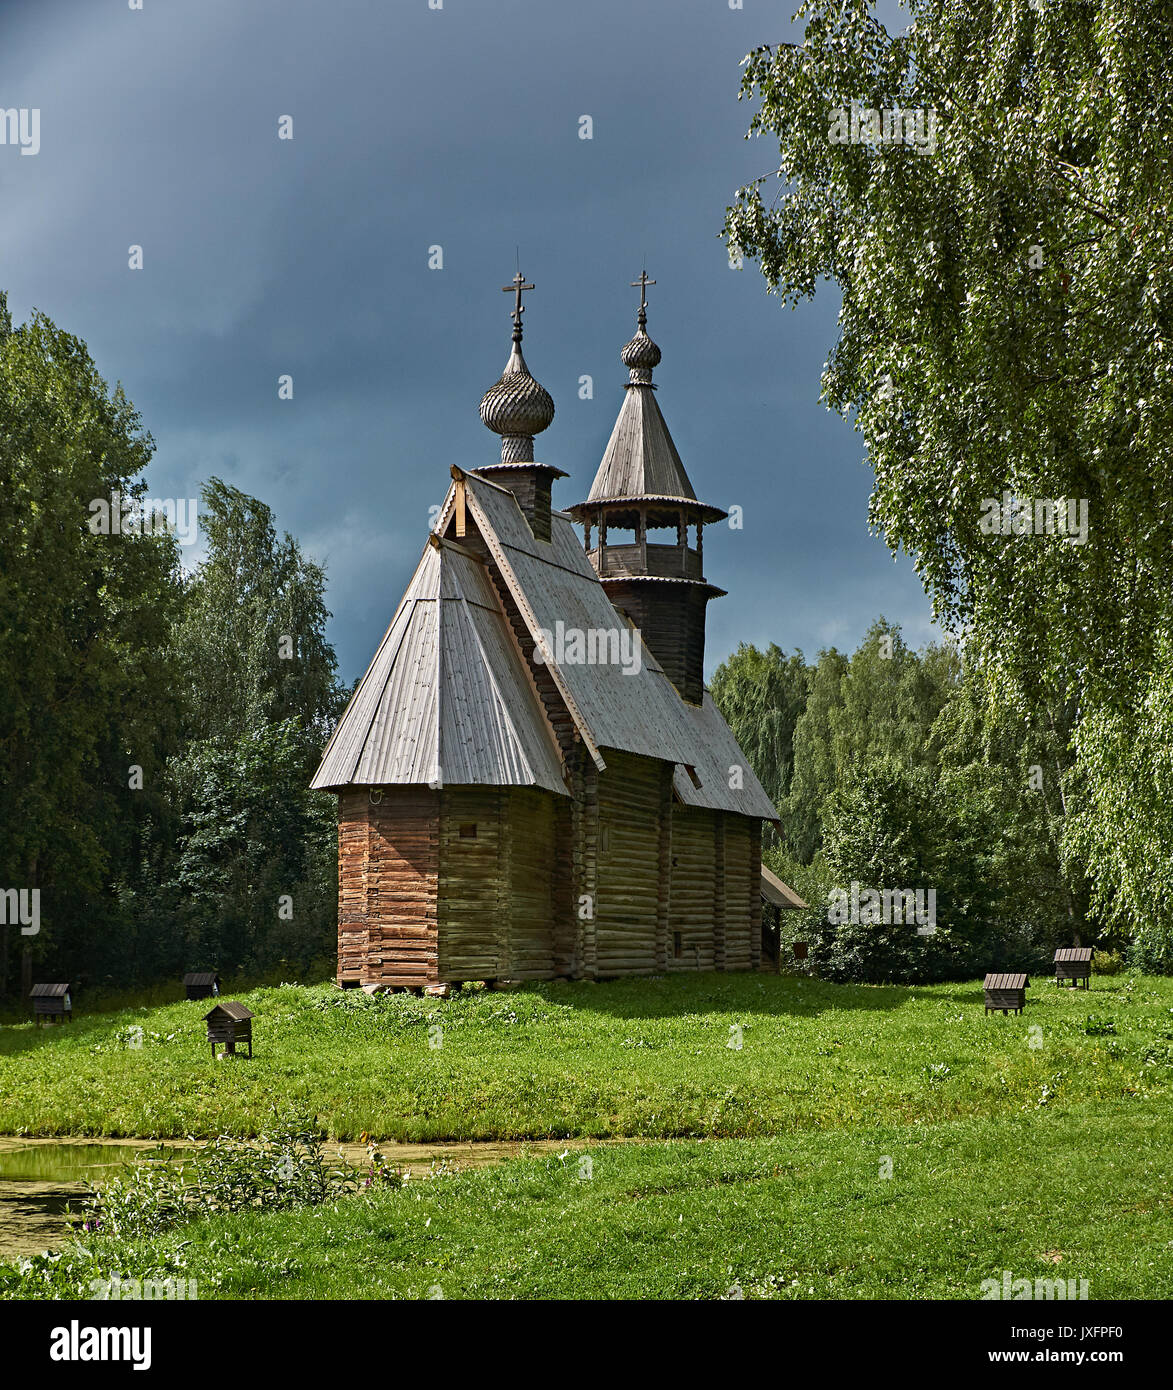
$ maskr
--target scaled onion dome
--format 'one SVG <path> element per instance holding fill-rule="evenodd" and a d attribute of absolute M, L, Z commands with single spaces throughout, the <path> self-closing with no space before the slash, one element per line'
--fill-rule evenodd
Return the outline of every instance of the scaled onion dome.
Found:
<path fill-rule="evenodd" d="M 530 374 L 521 349 L 522 331 L 519 321 L 514 326 L 512 352 L 501 377 L 485 394 L 480 405 L 480 417 L 489 429 L 502 436 L 501 463 L 532 462 L 534 458 L 534 436 L 547 428 L 554 418 L 555 408 L 551 396 Z"/>
<path fill-rule="evenodd" d="M 621 354 L 622 361 L 629 368 L 630 382 L 635 385 L 651 385 L 652 371 L 660 362 L 662 354 L 660 349 L 647 333 L 646 328 L 647 317 L 645 309 L 641 306 L 639 313 L 637 334 L 624 347 Z"/>

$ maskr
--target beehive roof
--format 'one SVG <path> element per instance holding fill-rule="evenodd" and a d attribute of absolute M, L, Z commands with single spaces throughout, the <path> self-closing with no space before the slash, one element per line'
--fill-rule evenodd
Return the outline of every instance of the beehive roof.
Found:
<path fill-rule="evenodd" d="M 219 1013 L 225 1015 L 234 1021 L 244 1021 L 255 1017 L 252 1011 L 242 1004 L 236 1001 L 220 1001 L 204 1016 L 205 1020 L 209 1020 Z"/>
<path fill-rule="evenodd" d="M 1008 989 L 1013 990 L 1022 989 L 1030 985 L 1028 977 L 1025 973 L 989 973 L 985 976 L 984 989 Z"/>

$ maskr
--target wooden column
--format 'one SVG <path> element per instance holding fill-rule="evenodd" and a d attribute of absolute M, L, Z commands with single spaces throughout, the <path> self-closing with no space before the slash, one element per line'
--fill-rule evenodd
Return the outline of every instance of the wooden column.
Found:
<path fill-rule="evenodd" d="M 750 879 L 749 890 L 751 895 L 750 912 L 750 968 L 755 971 L 759 970 L 761 963 L 762 906 L 760 887 L 761 881 L 761 843 L 762 821 L 755 820 L 750 823 L 749 845 L 750 857 Z M 779 922 L 779 964 L 781 934 Z"/>
<path fill-rule="evenodd" d="M 505 803 L 505 793 L 499 792 L 496 799 L 496 810 L 498 841 L 497 892 L 496 933 L 498 945 L 498 978 L 510 978 L 515 973 L 510 925 L 512 906 L 510 889 L 511 881 L 512 828 Z"/>
<path fill-rule="evenodd" d="M 674 764 L 664 763 L 661 770 L 658 876 L 658 903 L 656 931 L 655 965 L 658 972 L 667 971 L 672 927 L 671 892 L 672 840 L 672 789 Z"/>
<path fill-rule="evenodd" d="M 577 961 L 576 978 L 594 978 L 597 974 L 598 863 L 598 771 L 593 762 L 585 753 L 579 759 L 574 784 L 575 853 L 577 868 L 574 906 L 577 944 Z M 581 916 L 581 898 L 589 896 L 592 906 L 592 917 Z"/>
<path fill-rule="evenodd" d="M 717 811 L 714 821 L 714 969 L 722 970 L 726 969 L 726 939 L 725 904 L 727 891 L 725 857 L 725 813 Z"/>

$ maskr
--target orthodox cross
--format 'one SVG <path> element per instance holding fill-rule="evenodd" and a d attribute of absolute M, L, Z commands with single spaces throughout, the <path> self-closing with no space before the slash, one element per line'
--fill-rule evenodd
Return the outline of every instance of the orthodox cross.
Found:
<path fill-rule="evenodd" d="M 515 309 L 511 312 L 515 328 L 520 329 L 521 325 L 521 317 L 524 311 L 522 300 L 522 292 L 531 290 L 535 287 L 533 283 L 527 283 L 519 271 L 514 275 L 512 284 L 502 287 L 502 292 L 515 294 Z"/>
<path fill-rule="evenodd" d="M 639 322 L 641 327 L 646 326 L 646 311 L 647 307 L 646 290 L 647 286 L 656 284 L 656 280 L 648 278 L 645 267 L 638 281 L 630 282 L 632 287 L 639 287 L 641 291 L 641 300 L 639 308 Z"/>

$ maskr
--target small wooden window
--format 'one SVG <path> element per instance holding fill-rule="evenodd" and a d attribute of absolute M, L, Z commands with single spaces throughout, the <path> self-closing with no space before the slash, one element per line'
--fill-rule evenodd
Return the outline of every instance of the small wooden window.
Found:
<path fill-rule="evenodd" d="M 682 956 L 682 933 L 678 931 L 673 933 L 673 937 L 674 957 L 678 959 Z"/>
<path fill-rule="evenodd" d="M 600 852 L 607 853 L 610 851 L 610 827 L 606 825 L 600 826 L 599 843 Z"/>
<path fill-rule="evenodd" d="M 477 838 L 477 827 L 476 823 L 466 823 L 460 825 L 459 832 L 461 839 L 472 839 Z"/>

